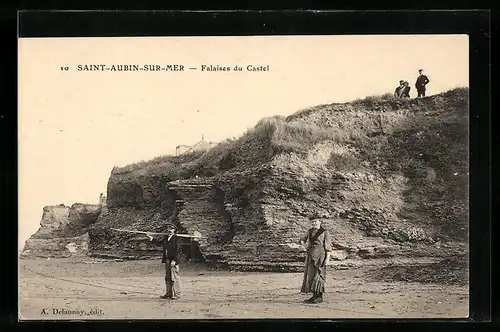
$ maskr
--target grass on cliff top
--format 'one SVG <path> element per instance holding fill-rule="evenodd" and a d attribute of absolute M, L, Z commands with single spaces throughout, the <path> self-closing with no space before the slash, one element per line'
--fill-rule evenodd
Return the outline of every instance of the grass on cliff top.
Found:
<path fill-rule="evenodd" d="M 414 97 L 408 98 L 404 98 L 400 99 L 395 97 L 392 93 L 384 93 L 386 94 L 375 95 L 369 96 L 362 98 L 357 99 L 353 101 L 345 103 L 346 104 L 365 104 L 382 103 L 387 102 L 396 101 L 404 103 L 409 103 L 413 101 L 418 100 Z M 469 91 L 468 87 L 457 87 L 442 93 L 425 97 L 420 100 L 431 100 L 436 97 L 447 98 L 451 98 L 451 99 L 463 97 L 468 95 Z M 415 93 L 416 91 L 411 92 Z"/>
<path fill-rule="evenodd" d="M 255 134 L 266 137 L 275 149 L 275 151 L 301 153 L 306 152 L 307 148 L 322 141 L 331 140 L 337 142 L 344 142 L 348 140 L 358 139 L 363 136 L 360 131 L 355 128 L 348 130 L 332 130 L 332 128 L 320 126 L 312 123 L 304 122 L 287 122 L 285 117 L 273 117 L 261 119 L 254 129 Z"/>
<path fill-rule="evenodd" d="M 302 153 L 306 152 L 308 147 L 325 140 L 343 141 L 360 137 L 361 133 L 354 129 L 350 131 L 333 131 L 328 128 L 305 122 L 295 123 L 288 123 L 285 117 L 279 116 L 261 119 L 255 127 L 249 130 L 239 138 L 235 140 L 225 140 L 207 152 L 199 152 L 178 156 L 167 155 L 158 157 L 148 161 L 142 161 L 119 168 L 114 167 L 112 174 L 117 175 L 131 173 L 135 176 L 149 176 L 154 175 L 165 176 L 172 180 L 191 177 L 195 175 L 210 176 L 221 170 L 231 169 L 235 167 L 251 167 L 265 162 L 275 154 L 282 152 L 291 152 Z"/>
<path fill-rule="evenodd" d="M 309 147 L 321 141 L 330 140 L 340 143 L 355 140 L 363 140 L 366 135 L 358 128 L 350 128 L 343 130 L 336 130 L 304 121 L 296 122 L 287 121 L 287 117 L 279 116 L 274 116 L 261 119 L 255 127 L 249 130 L 237 139 L 223 141 L 207 152 L 197 152 L 185 154 L 178 156 L 167 155 L 158 157 L 148 161 L 142 161 L 122 167 L 115 167 L 111 173 L 115 175 L 131 173 L 135 176 L 140 175 L 147 176 L 154 175 L 165 176 L 171 180 L 193 177 L 195 175 L 210 176 L 222 170 L 231 169 L 235 167 L 249 167 L 264 163 L 274 155 L 281 152 L 292 152 L 301 153 L 306 152 Z M 360 105 L 371 105 L 377 103 L 390 103 L 395 101 L 403 103 L 414 102 L 414 99 L 396 99 L 391 93 L 381 95 L 370 96 L 343 104 Z M 468 96 L 468 88 L 461 87 L 424 99 L 434 103 L 437 98 L 452 100 Z M 314 113 L 315 107 L 306 110 Z"/>
<path fill-rule="evenodd" d="M 387 101 L 400 100 L 404 101 L 409 99 L 397 99 L 393 94 L 389 93 L 384 93 L 386 94 L 377 95 L 373 95 L 362 98 L 357 99 L 349 103 L 355 104 L 360 103 L 365 103 L 376 102 Z"/>
<path fill-rule="evenodd" d="M 435 95 L 431 95 L 423 98 L 417 98 L 413 97 L 409 98 L 395 98 L 393 94 L 388 93 L 377 95 L 373 95 L 347 102 L 339 103 L 323 104 L 299 110 L 287 117 L 290 120 L 306 117 L 310 114 L 327 109 L 339 109 L 343 111 L 350 109 L 362 108 L 369 109 L 375 106 L 379 109 L 393 110 L 407 107 L 411 105 L 427 106 L 431 109 L 440 107 L 443 101 L 447 101 L 452 103 L 457 103 L 464 99 L 468 99 L 469 89 L 468 87 L 457 87 Z"/>
<path fill-rule="evenodd" d="M 276 154 L 282 152 L 306 153 L 308 147 L 325 140 L 343 141 L 347 138 L 351 138 L 353 132 L 335 132 L 330 129 L 307 123 L 288 123 L 285 117 L 277 116 L 260 120 L 255 127 L 249 130 L 238 139 L 224 142 L 193 160 L 183 165 L 182 178 L 190 177 L 194 175 L 207 176 L 212 176 L 219 172 L 235 168 L 244 169 L 260 165 L 268 161 Z"/>
<path fill-rule="evenodd" d="M 153 159 L 149 160 L 144 160 L 131 164 L 121 167 L 115 166 L 112 171 L 112 174 L 122 174 L 150 167 L 155 166 L 161 165 L 167 167 L 185 163 L 196 159 L 200 157 L 204 152 L 190 152 L 180 156 L 168 155 L 158 156 Z"/>

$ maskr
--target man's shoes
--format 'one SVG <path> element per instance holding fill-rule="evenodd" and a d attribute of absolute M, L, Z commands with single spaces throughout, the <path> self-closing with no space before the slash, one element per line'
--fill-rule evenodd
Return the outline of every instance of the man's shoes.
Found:
<path fill-rule="evenodd" d="M 161 295 L 160 298 L 163 299 L 177 300 L 180 299 L 180 296 L 170 296 L 166 294 L 165 295 Z"/>

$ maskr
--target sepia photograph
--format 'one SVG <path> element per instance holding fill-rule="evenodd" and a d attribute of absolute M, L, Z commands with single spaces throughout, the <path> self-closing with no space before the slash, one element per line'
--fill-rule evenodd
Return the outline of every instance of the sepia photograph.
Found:
<path fill-rule="evenodd" d="M 396 35 L 337 35 L 38 38 L 18 38 L 18 277 L 18 316 L 21 321 L 41 320 L 178 319 L 346 319 L 469 318 L 469 36 L 457 34 Z"/>

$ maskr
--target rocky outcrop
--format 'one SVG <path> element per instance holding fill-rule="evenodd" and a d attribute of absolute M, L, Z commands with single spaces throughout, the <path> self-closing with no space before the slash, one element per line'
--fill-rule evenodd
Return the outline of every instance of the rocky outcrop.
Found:
<path fill-rule="evenodd" d="M 204 154 L 157 158 L 153 161 L 114 169 L 108 183 L 108 214 L 102 214 L 89 230 L 89 254 L 102 257 L 141 258 L 159 257 L 161 251 L 142 235 L 112 232 L 111 227 L 142 230 L 161 231 L 164 220 L 176 223 L 182 232 L 198 231 L 204 236 L 199 245 L 207 263 L 239 269 L 287 271 L 301 269 L 305 254 L 298 241 L 310 225 L 309 218 L 318 214 L 332 235 L 333 260 L 362 259 L 401 256 L 446 256 L 448 251 L 465 250 L 468 235 L 467 205 L 468 164 L 467 160 L 468 90 L 458 89 L 440 95 L 418 100 L 384 100 L 368 99 L 346 104 L 323 105 L 296 113 L 287 118 L 272 118 L 263 121 L 239 140 L 223 142 Z M 447 249 L 435 247 L 435 243 L 448 243 Z"/>
<path fill-rule="evenodd" d="M 38 257 L 66 257 L 86 255 L 88 251 L 88 245 L 89 241 L 88 232 L 89 227 L 96 221 L 101 212 L 101 205 L 96 205 L 75 203 L 71 207 L 63 205 L 44 207 L 39 230 L 27 240 L 21 254 L 21 258 Z"/>

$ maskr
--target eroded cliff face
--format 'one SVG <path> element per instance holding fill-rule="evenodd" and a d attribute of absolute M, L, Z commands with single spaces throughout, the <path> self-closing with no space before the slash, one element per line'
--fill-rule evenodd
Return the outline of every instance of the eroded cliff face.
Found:
<path fill-rule="evenodd" d="M 83 204 L 77 203 L 70 206 L 61 205 L 55 206 L 48 206 L 44 207 L 39 230 L 27 240 L 21 254 L 21 258 L 38 257 L 66 257 L 86 255 L 88 251 L 88 246 L 89 240 L 88 233 L 88 229 L 97 219 L 101 212 L 101 206 L 97 205 Z"/>
<path fill-rule="evenodd" d="M 268 120 L 237 141 L 214 149 L 203 155 L 189 157 L 185 160 L 171 158 L 113 170 L 108 185 L 108 212 L 99 216 L 97 222 L 90 227 L 90 256 L 137 258 L 158 258 L 162 252 L 142 235 L 113 232 L 111 227 L 162 232 L 163 219 L 177 223 L 181 232 L 199 231 L 203 236 L 199 245 L 207 263 L 239 269 L 262 270 L 301 270 L 305 254 L 297 242 L 310 226 L 309 218 L 319 214 L 332 235 L 333 259 L 362 259 L 396 256 L 445 256 L 451 251 L 466 252 L 468 231 L 467 199 L 468 165 L 468 90 L 459 90 L 419 100 L 398 101 L 368 100 L 346 104 L 323 105 L 299 112 L 285 119 Z"/>

